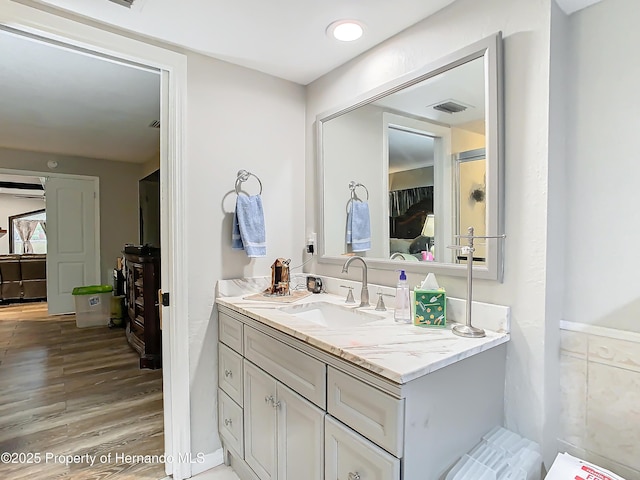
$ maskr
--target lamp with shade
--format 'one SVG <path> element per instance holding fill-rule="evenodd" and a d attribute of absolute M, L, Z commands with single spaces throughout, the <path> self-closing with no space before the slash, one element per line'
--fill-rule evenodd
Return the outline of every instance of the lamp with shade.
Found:
<path fill-rule="evenodd" d="M 435 218 L 434 214 L 428 214 L 425 220 L 422 230 L 421 235 L 430 238 L 430 248 L 429 250 L 432 255 L 434 255 L 434 247 L 435 225 Z"/>

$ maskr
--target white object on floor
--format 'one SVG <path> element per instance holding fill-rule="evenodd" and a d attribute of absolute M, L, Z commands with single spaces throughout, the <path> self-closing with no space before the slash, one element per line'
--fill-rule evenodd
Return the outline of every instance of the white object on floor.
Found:
<path fill-rule="evenodd" d="M 559 480 L 590 479 L 615 480 L 624 480 L 623 478 L 603 468 L 579 459 L 566 453 L 559 453 L 556 458 L 549 472 L 544 480 Z"/>
<path fill-rule="evenodd" d="M 445 480 L 537 480 L 540 476 L 542 462 L 539 445 L 534 442 L 519 436 L 515 433 L 502 427 L 496 427 L 482 437 L 482 441 L 467 454 L 463 456 L 447 475 Z"/>

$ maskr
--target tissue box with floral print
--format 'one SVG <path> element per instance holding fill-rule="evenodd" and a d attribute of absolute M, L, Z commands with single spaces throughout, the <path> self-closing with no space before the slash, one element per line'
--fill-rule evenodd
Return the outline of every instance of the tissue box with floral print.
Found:
<path fill-rule="evenodd" d="M 414 325 L 425 327 L 446 327 L 446 295 L 445 290 L 441 288 L 437 290 L 421 290 L 416 288 L 414 291 Z"/>

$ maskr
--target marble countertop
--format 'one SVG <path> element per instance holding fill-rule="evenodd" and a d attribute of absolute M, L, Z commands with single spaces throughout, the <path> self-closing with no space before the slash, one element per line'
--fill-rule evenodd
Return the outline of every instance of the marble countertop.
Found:
<path fill-rule="evenodd" d="M 251 280 L 250 285 L 231 280 L 222 282 L 233 282 L 218 286 L 217 303 L 325 351 L 386 378 L 395 383 L 402 384 L 507 342 L 510 338 L 507 332 L 486 330 L 486 337 L 475 339 L 459 337 L 451 332 L 451 323 L 445 328 L 428 328 L 396 323 L 393 319 L 393 311 L 379 312 L 372 307 L 357 309 L 379 316 L 379 320 L 357 326 L 325 327 L 283 312 L 279 309 L 292 305 L 245 299 L 250 294 L 262 288 L 261 280 Z M 312 295 L 296 301 L 293 305 L 302 305 L 307 303 L 321 301 L 344 306 L 344 296 L 324 293 Z"/>

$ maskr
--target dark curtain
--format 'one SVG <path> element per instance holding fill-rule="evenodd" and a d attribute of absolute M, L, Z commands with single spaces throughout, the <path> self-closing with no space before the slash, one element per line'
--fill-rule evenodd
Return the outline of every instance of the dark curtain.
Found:
<path fill-rule="evenodd" d="M 424 200 L 431 200 L 431 204 L 433 201 L 433 186 L 426 187 L 420 187 L 389 192 L 389 206 L 390 216 L 395 218 L 405 214 L 411 206 Z"/>

